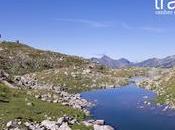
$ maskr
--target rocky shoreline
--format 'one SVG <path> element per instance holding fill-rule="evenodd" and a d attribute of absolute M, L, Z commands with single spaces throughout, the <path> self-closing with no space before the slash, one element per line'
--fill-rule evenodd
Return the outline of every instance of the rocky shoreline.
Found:
<path fill-rule="evenodd" d="M 65 106 L 68 106 L 74 109 L 79 109 L 77 110 L 83 111 L 89 117 L 90 113 L 87 109 L 87 108 L 92 106 L 93 104 L 85 99 L 81 98 L 80 94 L 70 94 L 67 92 L 59 89 L 59 87 L 50 86 L 47 84 L 38 84 L 36 80 L 30 79 L 30 80 L 23 77 L 18 76 L 14 78 L 15 79 L 11 81 L 8 74 L 1 70 L 0 73 L 0 82 L 4 83 L 11 88 L 22 89 L 26 89 L 28 95 L 33 96 L 37 99 L 51 103 L 60 103 Z M 105 121 L 103 120 L 86 120 L 82 122 L 78 122 L 75 118 L 69 117 L 65 115 L 65 116 L 60 118 L 56 121 L 52 121 L 50 117 L 47 116 L 47 119 L 39 123 L 35 122 L 28 122 L 22 123 L 20 119 L 15 119 L 10 121 L 6 124 L 7 130 L 71 130 L 70 126 L 74 124 L 82 124 L 89 127 L 89 126 L 93 127 L 94 130 L 113 130 L 115 129 L 108 125 L 105 125 Z M 46 91 L 47 89 L 47 92 L 43 93 L 42 92 L 42 91 L 44 87 Z M 29 102 L 27 105 L 30 106 L 33 104 Z"/>
<path fill-rule="evenodd" d="M 51 103 L 60 103 L 65 106 L 69 106 L 75 109 L 78 109 L 82 111 L 88 116 L 90 113 L 86 108 L 90 107 L 93 104 L 89 102 L 85 99 L 82 99 L 79 93 L 75 94 L 71 94 L 65 91 L 60 89 L 61 88 L 57 86 L 53 86 L 48 84 L 43 84 L 39 83 L 35 80 L 31 78 L 25 78 L 23 75 L 22 77 L 18 76 L 14 80 L 16 84 L 22 88 L 26 88 L 30 90 L 35 90 L 33 91 L 28 91 L 27 94 L 33 96 L 38 99 Z M 42 92 L 42 90 L 47 90 L 47 93 L 46 91 Z"/>
<path fill-rule="evenodd" d="M 165 83 L 169 80 L 168 77 L 162 77 L 162 75 L 163 74 L 159 75 L 152 77 L 144 78 L 146 79 L 136 82 L 136 85 L 139 87 L 141 87 L 145 89 L 153 91 L 157 96 L 155 100 L 157 106 L 164 106 L 163 110 L 161 111 L 174 110 L 175 110 L 175 108 L 174 99 L 171 99 L 171 94 L 167 93 L 166 90 L 167 89 L 166 86 L 167 84 Z"/>

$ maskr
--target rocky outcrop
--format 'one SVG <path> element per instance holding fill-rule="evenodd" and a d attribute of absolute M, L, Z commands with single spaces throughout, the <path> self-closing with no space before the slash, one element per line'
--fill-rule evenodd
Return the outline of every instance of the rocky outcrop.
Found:
<path fill-rule="evenodd" d="M 81 122 L 86 126 L 91 126 L 95 129 L 93 130 L 114 130 L 114 128 L 108 125 L 105 125 L 105 121 L 103 120 L 88 120 Z"/>
<path fill-rule="evenodd" d="M 112 126 L 106 125 L 101 126 L 99 125 L 94 125 L 94 128 L 93 126 L 94 130 L 114 130 L 114 128 L 110 127 Z"/>
<path fill-rule="evenodd" d="M 57 91 L 56 93 L 54 92 L 55 94 L 48 93 L 46 94 L 38 94 L 34 95 L 36 99 L 37 98 L 43 101 L 46 101 L 52 103 L 61 103 L 62 105 L 69 106 L 75 109 L 78 109 L 82 111 L 87 115 L 89 115 L 89 111 L 86 109 L 92 105 L 92 104 L 85 99 L 82 99 L 80 95 L 81 94 L 70 94 L 64 91 Z"/>
<path fill-rule="evenodd" d="M 29 92 L 28 94 L 33 96 L 38 99 L 52 103 L 61 103 L 62 105 L 69 106 L 73 108 L 78 109 L 84 112 L 85 112 L 86 115 L 89 115 L 89 111 L 86 108 L 90 107 L 92 104 L 85 99 L 82 99 L 80 95 L 81 94 L 71 94 L 67 92 L 62 90 L 59 86 L 55 86 L 47 84 L 44 84 L 37 82 L 38 81 L 34 78 L 29 77 L 31 76 L 26 75 L 24 76 L 16 76 L 14 80 L 15 84 L 16 82 L 17 86 L 19 86 L 25 89 L 43 90 L 48 90 L 48 92 L 42 93 L 37 92 L 35 93 L 31 93 Z"/>
<path fill-rule="evenodd" d="M 8 80 L 9 78 L 9 74 L 8 74 L 4 71 L 0 69 L 0 81 L 4 80 Z"/>
<path fill-rule="evenodd" d="M 12 82 L 10 78 L 9 74 L 2 70 L 0 70 L 0 82 L 4 84 L 10 88 L 15 88 L 15 86 L 11 83 L 8 82 Z"/>
<path fill-rule="evenodd" d="M 6 126 L 7 130 L 71 130 L 71 126 L 77 124 L 81 124 L 81 123 L 76 120 L 77 119 L 68 116 L 64 116 L 59 118 L 55 121 L 52 121 L 47 119 L 37 123 L 35 122 L 24 122 L 24 123 L 20 120 L 18 119 L 10 121 L 6 124 Z M 83 121 L 82 124 L 86 126 L 89 127 L 89 126 L 93 127 L 94 130 L 113 130 L 115 129 L 110 126 L 105 124 L 104 120 L 86 120 L 88 121 Z"/>

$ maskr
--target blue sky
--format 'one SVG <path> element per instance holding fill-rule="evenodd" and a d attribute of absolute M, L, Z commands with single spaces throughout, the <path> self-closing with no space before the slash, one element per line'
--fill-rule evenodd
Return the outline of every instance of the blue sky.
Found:
<path fill-rule="evenodd" d="M 34 47 L 43 49 L 52 50 L 78 56 L 89 57 L 99 57 L 104 54 L 111 56 L 113 58 L 118 58 L 125 57 L 132 61 L 138 61 L 153 57 L 163 57 L 175 54 L 175 16 L 156 16 L 154 13 L 154 0 L 77 0 L 0 0 L 0 32 L 2 35 L 2 39 L 7 40 L 16 40 L 18 39 Z"/>

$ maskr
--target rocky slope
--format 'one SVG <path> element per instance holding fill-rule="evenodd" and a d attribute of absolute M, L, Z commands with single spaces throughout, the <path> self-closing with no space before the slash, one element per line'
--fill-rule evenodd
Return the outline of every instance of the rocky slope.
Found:
<path fill-rule="evenodd" d="M 28 73 L 45 70 L 48 69 L 57 68 L 61 68 L 73 66 L 79 66 L 88 64 L 88 60 L 86 60 L 82 58 L 74 56 L 70 56 L 63 54 L 55 52 L 39 50 L 23 44 L 12 42 L 5 41 L 0 43 L 0 69 L 2 69 L 8 73 L 10 74 L 17 75 L 22 75 Z"/>

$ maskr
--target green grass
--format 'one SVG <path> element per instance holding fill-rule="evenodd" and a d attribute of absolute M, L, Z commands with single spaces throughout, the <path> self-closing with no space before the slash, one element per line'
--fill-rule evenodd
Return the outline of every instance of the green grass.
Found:
<path fill-rule="evenodd" d="M 46 70 L 39 72 L 34 73 L 34 77 L 40 82 L 46 84 L 51 84 L 55 86 L 59 86 L 66 91 L 67 91 L 70 93 L 74 93 L 91 90 L 92 89 L 97 89 L 106 86 L 115 85 L 117 84 L 124 85 L 128 83 L 127 76 L 126 78 L 124 77 L 114 76 L 116 75 L 112 73 L 114 72 L 109 72 L 109 70 L 106 70 L 106 72 L 95 72 L 99 70 L 95 69 L 92 69 L 91 72 L 84 74 L 84 70 L 86 70 L 86 68 L 78 68 L 74 69 L 73 67 L 68 67 L 70 68 L 54 69 Z M 66 71 L 66 75 L 65 73 Z M 32 73 L 31 75 L 33 75 Z M 104 74 L 105 73 L 107 74 Z"/>
<path fill-rule="evenodd" d="M 171 101 L 171 102 L 174 106 L 175 102 L 175 86 L 174 79 L 173 81 L 169 81 L 169 82 L 173 82 L 173 84 L 169 85 L 171 84 L 167 84 L 167 86 L 163 88 L 164 92 L 163 94 L 158 96 L 156 100 L 157 102 L 162 104 L 166 103 L 167 99 L 170 101 Z"/>
<path fill-rule="evenodd" d="M 0 52 L 0 69 L 2 69 L 6 71 L 8 73 L 12 75 L 21 75 L 33 72 L 45 70 L 55 68 L 60 68 L 72 66 L 78 66 L 85 65 L 89 62 L 88 61 L 79 57 L 74 56 L 70 56 L 63 54 L 55 52 L 47 51 L 36 49 L 26 45 L 8 41 L 3 41 L 5 42 L 0 43 L 0 48 L 2 49 Z"/>
<path fill-rule="evenodd" d="M 10 120 L 17 119 L 22 119 L 23 123 L 25 121 L 35 121 L 39 122 L 45 119 L 46 119 L 45 115 L 48 115 L 49 118 L 50 116 L 53 120 L 66 114 L 67 115 L 71 116 L 79 120 L 80 121 L 84 119 L 85 118 L 85 114 L 78 110 L 73 109 L 69 107 L 63 106 L 59 104 L 54 104 L 46 102 L 44 102 L 29 96 L 26 96 L 26 92 L 22 90 L 10 89 L 5 86 L 2 84 L 0 84 L 0 129 L 2 129 L 6 123 Z M 79 128 L 83 128 L 82 130 L 87 130 L 83 127 L 85 126 L 79 125 L 81 126 L 73 126 L 74 129 Z M 33 104 L 32 106 L 28 106 L 27 103 L 29 102 Z"/>

